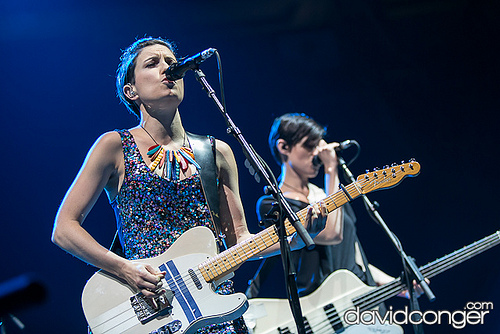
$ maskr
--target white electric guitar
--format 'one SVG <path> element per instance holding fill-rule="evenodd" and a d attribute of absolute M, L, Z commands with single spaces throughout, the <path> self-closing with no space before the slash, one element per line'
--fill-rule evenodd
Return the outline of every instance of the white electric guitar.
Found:
<path fill-rule="evenodd" d="M 397 295 L 406 288 L 399 278 L 379 287 L 371 287 L 366 285 L 356 276 L 352 272 L 345 270 L 338 270 L 333 273 L 311 294 L 300 298 L 300 302 L 304 319 L 305 328 L 308 333 L 332 333 L 337 332 L 350 333 L 350 329 L 355 329 L 356 325 L 350 327 L 345 321 L 343 316 L 346 311 L 359 307 L 360 312 L 376 308 L 381 303 L 388 299 Z M 258 298 L 249 299 L 250 307 L 244 315 L 245 321 L 254 334 L 287 333 L 297 333 L 288 301 L 284 299 Z M 500 244 L 500 230 L 493 234 L 419 268 L 425 278 L 430 278 L 495 246 Z M 373 332 L 389 333 L 391 326 L 379 323 L 379 331 Z"/>
<path fill-rule="evenodd" d="M 278 233 L 276 227 L 272 226 L 244 241 L 218 254 L 216 242 L 212 232 L 208 228 L 202 227 L 193 228 L 184 233 L 167 251 L 156 257 L 135 261 L 149 264 L 167 273 L 163 282 L 162 292 L 156 298 L 146 298 L 139 292 L 135 291 L 124 281 L 102 270 L 95 273 L 85 285 L 82 296 L 82 304 L 85 316 L 93 334 L 109 333 L 192 333 L 205 326 L 235 319 L 242 315 L 249 306 L 245 294 L 219 295 L 214 292 L 215 287 L 241 264 L 279 241 Z M 404 177 L 418 175 L 421 166 L 415 161 L 409 162 L 361 175 L 352 183 L 319 202 L 325 204 L 328 213 L 362 194 L 397 185 Z M 297 213 L 301 223 L 305 223 L 307 207 Z M 295 230 L 290 222 L 285 221 L 287 235 L 294 234 Z"/>

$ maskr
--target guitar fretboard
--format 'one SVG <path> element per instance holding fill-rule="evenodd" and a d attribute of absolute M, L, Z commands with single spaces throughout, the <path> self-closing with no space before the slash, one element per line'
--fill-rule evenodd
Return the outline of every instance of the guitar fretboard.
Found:
<path fill-rule="evenodd" d="M 222 252 L 216 256 L 209 259 L 199 265 L 199 269 L 206 281 L 209 282 L 217 278 L 222 277 L 247 260 L 273 245 L 279 241 L 278 232 L 276 226 L 271 226 L 248 239 Z M 316 203 L 320 205 L 324 204 L 329 213 L 353 199 L 357 197 L 362 193 L 358 185 L 359 181 L 356 181 L 341 189 L 333 194 Z M 308 209 L 307 207 L 296 213 L 301 223 L 305 225 Z M 285 224 L 286 231 L 288 236 L 294 233 L 295 229 L 287 218 Z"/>

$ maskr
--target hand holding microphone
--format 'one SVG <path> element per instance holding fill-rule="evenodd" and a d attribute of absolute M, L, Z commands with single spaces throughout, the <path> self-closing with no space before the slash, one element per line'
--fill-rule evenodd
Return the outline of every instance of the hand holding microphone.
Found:
<path fill-rule="evenodd" d="M 324 140 L 321 140 L 318 146 L 319 150 L 318 154 L 314 156 L 312 161 L 313 165 L 318 166 L 322 165 L 324 163 L 329 163 L 329 161 L 322 161 L 324 160 L 328 160 L 331 158 L 336 160 L 336 154 L 333 152 L 340 152 L 354 145 L 358 146 L 359 144 L 354 140 L 346 140 L 339 143 L 331 143 L 327 144 Z M 330 151 L 329 155 L 320 153 L 325 151 Z M 319 157 L 322 156 L 322 158 Z"/>

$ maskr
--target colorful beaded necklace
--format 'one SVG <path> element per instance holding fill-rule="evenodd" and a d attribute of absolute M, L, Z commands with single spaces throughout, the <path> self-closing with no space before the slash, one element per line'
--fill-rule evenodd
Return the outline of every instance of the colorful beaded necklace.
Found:
<path fill-rule="evenodd" d="M 184 174 L 189 167 L 189 164 L 194 165 L 198 170 L 202 168 L 196 161 L 192 149 L 188 147 L 185 147 L 186 141 L 186 135 L 184 135 L 184 139 L 183 146 L 177 150 L 168 150 L 163 146 L 158 144 L 149 132 L 141 125 L 140 125 L 149 136 L 156 144 L 150 147 L 149 148 L 147 154 L 151 162 L 148 167 L 159 176 L 168 180 L 179 180 L 181 169 Z"/>

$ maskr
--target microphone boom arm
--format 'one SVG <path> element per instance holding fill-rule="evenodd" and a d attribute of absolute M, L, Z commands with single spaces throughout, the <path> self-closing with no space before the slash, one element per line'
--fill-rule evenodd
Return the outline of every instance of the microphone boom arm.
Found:
<path fill-rule="evenodd" d="M 304 227 L 295 213 L 291 208 L 279 189 L 271 180 L 271 178 L 261 162 L 252 146 L 248 144 L 246 140 L 243 136 L 240 130 L 235 124 L 225 110 L 224 107 L 217 97 L 215 92 L 207 81 L 204 73 L 198 68 L 194 70 L 196 78 L 202 85 L 204 90 L 208 93 L 209 97 L 214 101 L 225 119 L 228 126 L 227 132 L 233 135 L 241 145 L 245 156 L 255 169 L 257 173 L 261 174 L 268 184 L 271 192 L 279 196 L 283 203 L 286 213 L 299 235 L 305 243 L 306 247 L 311 248 L 314 244 L 313 240 Z"/>

